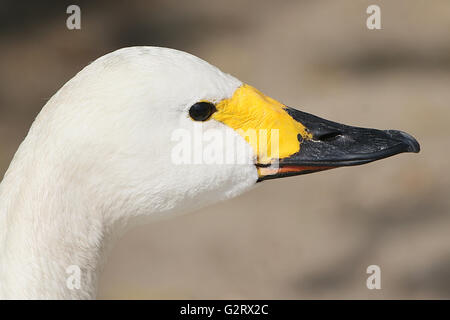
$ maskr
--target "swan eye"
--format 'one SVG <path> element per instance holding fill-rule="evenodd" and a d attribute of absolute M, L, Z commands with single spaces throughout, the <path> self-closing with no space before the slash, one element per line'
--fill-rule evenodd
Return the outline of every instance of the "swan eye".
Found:
<path fill-rule="evenodd" d="M 204 121 L 210 118 L 211 115 L 216 111 L 217 111 L 215 105 L 211 103 L 207 102 L 198 102 L 191 106 L 189 110 L 189 114 L 192 119 L 198 121 Z"/>

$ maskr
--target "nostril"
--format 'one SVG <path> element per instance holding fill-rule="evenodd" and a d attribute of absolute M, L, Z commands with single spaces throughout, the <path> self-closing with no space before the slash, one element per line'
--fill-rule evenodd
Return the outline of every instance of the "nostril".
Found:
<path fill-rule="evenodd" d="M 326 142 L 327 141 L 331 141 L 337 138 L 342 135 L 342 132 L 341 132 L 337 130 L 333 130 L 331 131 L 326 131 L 312 132 L 313 136 L 313 139 Z"/>

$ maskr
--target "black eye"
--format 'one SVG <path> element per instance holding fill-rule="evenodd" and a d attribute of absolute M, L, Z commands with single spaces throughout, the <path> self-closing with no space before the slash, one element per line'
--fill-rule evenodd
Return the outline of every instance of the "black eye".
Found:
<path fill-rule="evenodd" d="M 197 121 L 204 121 L 210 118 L 210 117 L 216 110 L 215 105 L 211 103 L 207 102 L 198 102 L 191 106 L 189 110 L 189 114 L 191 118 Z"/>

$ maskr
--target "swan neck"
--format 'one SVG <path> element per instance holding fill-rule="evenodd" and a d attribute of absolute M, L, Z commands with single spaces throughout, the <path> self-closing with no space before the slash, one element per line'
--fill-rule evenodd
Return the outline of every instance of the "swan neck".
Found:
<path fill-rule="evenodd" d="M 111 233 L 104 225 L 101 213 L 97 212 L 94 204 L 87 202 L 82 190 L 78 189 L 66 179 L 49 172 L 42 172 L 30 175 L 30 171 L 24 167 L 20 168 L 15 162 L 8 171 L 0 187 L 0 298 L 13 299 L 95 299 L 99 270 L 103 264 L 106 240 Z"/>

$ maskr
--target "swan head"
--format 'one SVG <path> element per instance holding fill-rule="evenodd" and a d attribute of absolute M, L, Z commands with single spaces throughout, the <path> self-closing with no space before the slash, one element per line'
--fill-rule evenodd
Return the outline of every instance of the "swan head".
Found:
<path fill-rule="evenodd" d="M 414 138 L 400 131 L 356 128 L 329 121 L 288 107 L 195 56 L 176 50 L 152 47 L 133 47 L 121 49 L 97 59 L 64 85 L 50 100 L 38 117 L 30 132 L 30 144 L 35 144 L 40 160 L 59 182 L 76 184 L 79 188 L 72 192 L 86 195 L 101 212 L 109 212 L 109 218 L 116 219 L 132 216 L 164 216 L 187 211 L 238 195 L 264 180 L 365 163 L 403 152 L 419 152 L 419 147 Z"/>

